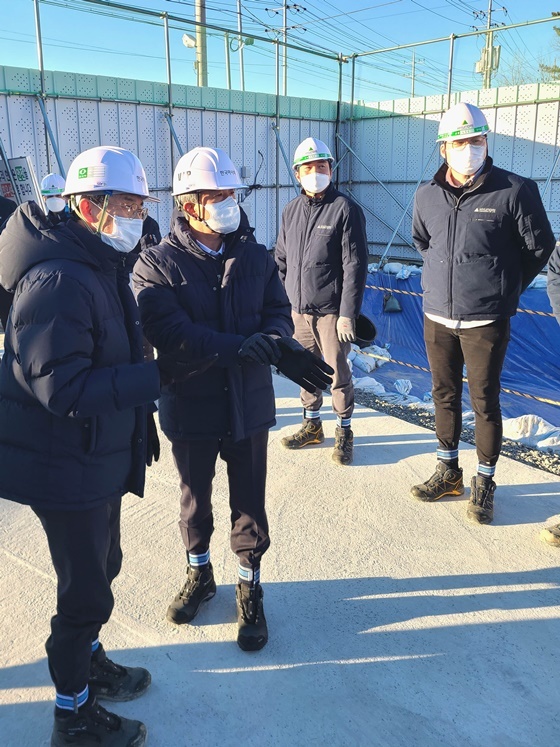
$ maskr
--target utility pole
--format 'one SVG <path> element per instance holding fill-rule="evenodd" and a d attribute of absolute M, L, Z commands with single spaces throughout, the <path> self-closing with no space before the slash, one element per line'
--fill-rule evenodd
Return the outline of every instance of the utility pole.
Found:
<path fill-rule="evenodd" d="M 240 79 L 240 83 L 241 91 L 245 90 L 244 70 L 243 49 L 242 24 L 242 15 L 241 0 L 237 0 L 238 31 L 239 37 L 239 50 L 239 61 Z"/>
<path fill-rule="evenodd" d="M 196 25 L 196 57 L 197 85 L 200 87 L 208 87 L 207 57 L 207 52 L 206 29 L 204 25 Z M 206 0 L 196 0 L 195 9 L 195 19 L 198 24 L 206 24 Z"/>
<path fill-rule="evenodd" d="M 488 0 L 487 19 L 487 27 L 488 33 L 486 34 L 485 57 L 485 61 L 483 77 L 483 88 L 487 89 L 491 87 L 492 65 L 493 35 L 491 30 L 492 8 L 492 0 Z"/>
<path fill-rule="evenodd" d="M 283 54 L 283 95 L 287 97 L 287 83 L 288 65 L 288 61 L 287 57 L 288 53 L 287 46 L 286 46 L 288 37 L 287 30 L 287 21 L 288 7 L 287 0 L 284 0 L 283 7 L 283 39 L 284 43 Z"/>
<path fill-rule="evenodd" d="M 485 45 L 481 53 L 481 59 L 476 63 L 475 68 L 476 72 L 483 75 L 483 88 L 487 89 L 491 87 L 493 71 L 498 70 L 500 55 L 500 46 L 493 46 L 494 33 L 493 28 L 501 24 L 492 23 L 492 13 L 500 10 L 506 12 L 506 7 L 493 8 L 493 0 L 488 0 L 488 7 L 486 11 L 473 11 L 476 18 L 486 17 L 486 35 Z M 476 30 L 481 30 L 475 26 L 472 27 Z"/>

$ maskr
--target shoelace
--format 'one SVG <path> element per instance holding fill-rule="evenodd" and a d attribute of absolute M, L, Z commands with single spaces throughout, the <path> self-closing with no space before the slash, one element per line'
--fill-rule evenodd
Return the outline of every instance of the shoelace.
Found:
<path fill-rule="evenodd" d="M 473 503 L 479 507 L 486 508 L 486 505 L 492 497 L 492 492 L 491 488 L 479 488 L 477 485 L 475 492 Z"/>
<path fill-rule="evenodd" d="M 250 590 L 248 597 L 241 596 L 241 607 L 244 621 L 248 623 L 257 623 L 258 621 L 260 604 L 259 605 L 260 599 L 255 588 Z"/>

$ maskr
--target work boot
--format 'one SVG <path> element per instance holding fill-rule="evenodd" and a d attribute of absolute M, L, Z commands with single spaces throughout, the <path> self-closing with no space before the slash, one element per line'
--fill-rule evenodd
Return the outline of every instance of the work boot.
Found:
<path fill-rule="evenodd" d="M 139 721 L 122 718 L 106 710 L 96 702 L 95 696 L 91 692 L 88 700 L 77 712 L 55 709 L 54 727 L 51 739 L 51 747 L 65 747 L 69 745 L 77 745 L 81 747 L 143 747 L 146 742 L 147 733 L 145 725 Z"/>
<path fill-rule="evenodd" d="M 491 480 L 487 480 L 479 476 L 474 476 L 471 482 L 471 492 L 469 502 L 467 508 L 467 519 L 472 522 L 482 524 L 488 524 L 492 522 L 493 518 L 493 500 L 496 484 Z"/>
<path fill-rule="evenodd" d="M 263 606 L 263 592 L 260 582 L 251 586 L 240 582 L 236 587 L 237 614 L 238 620 L 238 633 L 237 642 L 240 648 L 245 651 L 254 651 L 262 649 L 268 641 L 268 631 Z"/>
<path fill-rule="evenodd" d="M 349 428 L 337 427 L 335 433 L 335 445 L 332 457 L 333 461 L 341 465 L 350 465 L 353 461 L 353 431 Z"/>
<path fill-rule="evenodd" d="M 560 524 L 556 524 L 558 525 L 553 525 L 546 528 L 541 531 L 540 536 L 543 541 L 552 546 L 560 547 Z"/>
<path fill-rule="evenodd" d="M 151 681 L 151 675 L 146 669 L 138 667 L 132 668 L 113 663 L 107 656 L 101 644 L 92 655 L 90 667 L 89 690 L 100 699 L 115 701 L 130 701 L 140 696 L 149 688 Z"/>
<path fill-rule="evenodd" d="M 213 575 L 212 565 L 208 564 L 201 570 L 188 566 L 187 580 L 167 610 L 167 619 L 178 625 L 191 622 L 197 614 L 203 602 L 210 600 L 216 593 L 216 586 Z"/>
<path fill-rule="evenodd" d="M 290 449 L 298 449 L 308 445 L 322 443 L 324 440 L 324 436 L 321 419 L 305 419 L 302 424 L 299 430 L 291 436 L 282 438 L 281 442 L 284 447 Z"/>
<path fill-rule="evenodd" d="M 438 462 L 435 473 L 423 484 L 416 485 L 411 488 L 411 495 L 418 500 L 425 502 L 433 502 L 446 495 L 452 495 L 456 496 L 464 494 L 463 477 L 463 473 L 462 469 L 453 469 L 449 468 L 442 462 Z"/>

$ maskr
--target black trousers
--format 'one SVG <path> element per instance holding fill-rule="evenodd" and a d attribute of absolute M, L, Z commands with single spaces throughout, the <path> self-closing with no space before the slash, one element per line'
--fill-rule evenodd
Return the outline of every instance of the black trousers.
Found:
<path fill-rule="evenodd" d="M 54 511 L 32 508 L 41 522 L 47 536 L 52 562 L 57 575 L 57 612 L 51 621 L 51 634 L 46 643 L 49 670 L 57 692 L 64 694 L 81 693 L 85 687 L 89 678 L 92 642 L 98 637 L 102 625 L 109 620 L 114 604 L 111 583 L 121 570 L 122 554 L 120 543 L 120 524 L 121 502 L 120 498 L 96 508 L 82 511 Z"/>
<path fill-rule="evenodd" d="M 479 462 L 492 466 L 496 464 L 500 453 L 503 429 L 500 405 L 500 377 L 510 336 L 510 319 L 500 320 L 484 326 L 465 329 L 451 329 L 424 317 L 424 336 L 433 382 L 432 392 L 435 406 L 436 433 L 440 449 L 453 450 L 458 448 L 462 423 L 462 409 L 461 405 L 463 365 L 466 364 L 468 385 L 472 407 L 475 414 L 475 442 Z"/>
<path fill-rule="evenodd" d="M 172 451 L 179 474 L 181 491 L 180 528 L 184 544 L 189 553 L 202 554 L 208 550 L 214 528 L 211 497 L 216 460 L 218 455 L 226 462 L 229 486 L 229 497 L 231 513 L 231 548 L 245 567 L 250 568 L 259 566 L 261 558 L 270 545 L 265 507 L 268 431 L 262 431 L 249 438 L 236 442 L 226 439 L 207 439 L 172 442 Z"/>

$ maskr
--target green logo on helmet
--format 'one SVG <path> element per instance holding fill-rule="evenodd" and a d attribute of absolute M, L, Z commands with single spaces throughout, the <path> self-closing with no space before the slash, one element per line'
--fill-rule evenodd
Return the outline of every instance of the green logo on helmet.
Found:
<path fill-rule="evenodd" d="M 82 167 L 84 168 L 80 168 L 78 172 L 78 178 L 80 179 L 89 177 L 88 176 L 88 168 L 86 167 Z"/>

